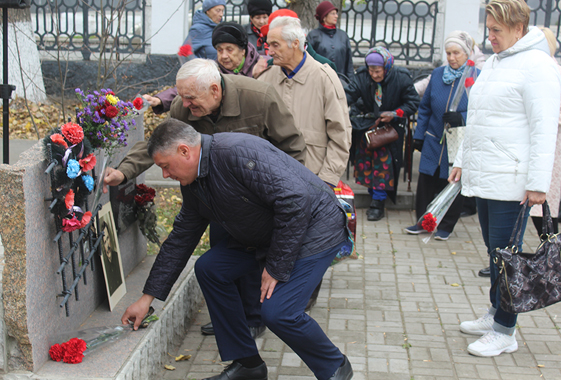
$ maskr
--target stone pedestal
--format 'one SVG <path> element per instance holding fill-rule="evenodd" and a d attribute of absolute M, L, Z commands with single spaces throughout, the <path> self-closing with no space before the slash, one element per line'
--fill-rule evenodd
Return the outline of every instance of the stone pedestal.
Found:
<path fill-rule="evenodd" d="M 78 285 L 79 301 L 73 294 L 68 302 L 70 316 L 66 317 L 64 308 L 60 307 L 62 286 L 61 275 L 55 274 L 60 264 L 57 244 L 53 240 L 55 236 L 54 219 L 48 208 L 49 202 L 44 200 L 50 197 L 50 177 L 44 173 L 47 166 L 41 142 L 21 154 L 19 161 L 13 165 L 0 165 L 0 232 L 4 249 L 5 262 L 2 279 L 4 317 L 6 336 L 4 371 L 21 370 L 35 371 L 48 360 L 49 337 L 67 331 L 78 329 L 97 307 L 107 300 L 99 256 L 94 255 L 95 273 L 89 267 L 86 271 L 87 286 L 82 278 Z M 119 235 L 119 240 L 125 276 L 146 256 L 146 242 L 135 223 Z M 144 134 L 141 115 L 137 118 L 137 128 L 129 133 L 129 146 L 142 139 Z M 66 268 L 66 279 L 69 287 L 72 282 L 72 267 L 69 262 Z M 129 149 L 125 149 L 113 159 L 113 164 L 117 164 Z M 66 233 L 63 242 L 65 254 L 69 249 Z M 80 263 L 80 254 L 75 254 L 76 268 Z M 102 205 L 110 200 L 106 193 L 102 198 Z M 97 174 L 100 170 L 100 160 L 98 160 Z M 144 182 L 141 176 L 137 182 Z M 74 231 L 74 239 L 79 235 Z"/>

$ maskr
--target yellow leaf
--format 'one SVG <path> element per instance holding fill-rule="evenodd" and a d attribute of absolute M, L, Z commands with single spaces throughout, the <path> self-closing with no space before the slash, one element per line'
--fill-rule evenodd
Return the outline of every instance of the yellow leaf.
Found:
<path fill-rule="evenodd" d="M 189 360 L 192 356 L 193 355 L 180 355 L 176 357 L 175 356 L 175 360 L 176 362 Z"/>
<path fill-rule="evenodd" d="M 459 287 L 460 285 L 457 283 L 452 283 L 451 286 L 455 287 Z"/>
<path fill-rule="evenodd" d="M 452 255 L 456 255 L 456 252 L 452 251 L 454 252 L 451 252 Z"/>
<path fill-rule="evenodd" d="M 168 364 L 164 365 L 164 367 L 167 371 L 168 370 L 172 371 L 176 369 L 174 366 L 170 365 L 166 365 Z"/>
<path fill-rule="evenodd" d="M 542 368 L 546 366 L 542 364 L 538 364 L 537 367 Z"/>

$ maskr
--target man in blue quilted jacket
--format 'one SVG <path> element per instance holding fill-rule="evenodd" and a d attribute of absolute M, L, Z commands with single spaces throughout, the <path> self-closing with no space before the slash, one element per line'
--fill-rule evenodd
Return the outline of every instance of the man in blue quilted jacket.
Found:
<path fill-rule="evenodd" d="M 136 329 L 154 298 L 165 300 L 210 221 L 220 223 L 231 237 L 221 241 L 198 259 L 195 265 L 195 272 L 205 298 L 216 333 L 216 341 L 223 361 L 233 361 L 222 373 L 206 380 L 267 380 L 267 370 L 247 327 L 241 299 L 234 283 L 237 278 L 257 269 L 262 271 L 261 288 L 262 318 L 267 327 L 296 352 L 320 380 L 347 380 L 352 378 L 352 368 L 348 360 L 329 339 L 318 324 L 304 312 L 308 299 L 339 250 L 347 240 L 346 216 L 332 190 L 320 179 L 297 161 L 262 138 L 240 133 L 199 134 L 191 127 L 176 119 L 168 119 L 155 130 L 148 144 L 148 152 L 165 176 L 180 181 L 183 198 L 183 206 L 175 221 L 173 230 L 163 245 L 146 282 L 142 297 L 128 308 L 122 317 L 123 324 L 133 320 Z"/>

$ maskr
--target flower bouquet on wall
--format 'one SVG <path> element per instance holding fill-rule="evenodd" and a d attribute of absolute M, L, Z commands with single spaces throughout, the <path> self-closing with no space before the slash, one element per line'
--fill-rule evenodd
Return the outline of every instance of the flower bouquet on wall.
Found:
<path fill-rule="evenodd" d="M 137 219 L 139 222 L 139 227 L 144 236 L 148 239 L 148 241 L 161 247 L 160 236 L 158 231 L 156 210 L 156 206 L 154 202 L 155 195 L 155 191 L 154 189 L 143 184 L 136 185 L 137 194 L 134 199 L 137 207 Z"/>
<path fill-rule="evenodd" d="M 84 133 L 81 126 L 69 122 L 58 128 L 52 130 L 43 140 L 46 151 L 51 155 L 51 159 L 57 162 L 53 169 L 53 181 L 52 186 L 53 196 L 56 201 L 51 209 L 53 213 L 61 218 L 61 229 L 66 232 L 71 232 L 77 229 L 84 228 L 90 221 L 92 215 L 91 211 L 84 211 L 86 199 L 94 187 L 94 180 L 89 173 L 96 165 L 96 157 L 92 151 L 92 147 L 88 140 L 84 138 Z"/>
<path fill-rule="evenodd" d="M 430 233 L 428 237 L 423 238 L 423 243 L 428 243 L 434 232 L 444 217 L 459 193 L 461 189 L 461 181 L 449 183 L 436 197 L 429 205 L 426 211 L 417 222 L 418 226 Z"/>
<path fill-rule="evenodd" d="M 83 128 L 85 137 L 90 141 L 93 149 L 103 149 L 108 157 L 112 157 L 116 149 L 127 146 L 127 133 L 131 127 L 135 127 L 135 121 L 132 117 L 137 114 L 137 109 L 143 105 L 137 101 L 136 104 L 120 100 L 110 89 L 103 89 L 89 93 L 85 93 L 78 87 L 75 91 L 78 98 L 83 108 L 77 110 L 77 121 Z"/>
<path fill-rule="evenodd" d="M 464 94 L 465 93 L 469 98 L 469 93 L 477 78 L 477 70 L 473 61 L 472 60 L 468 60 L 465 68 L 459 82 L 460 83 L 456 91 L 449 107 L 448 111 L 455 113 Z M 445 137 L 446 141 L 449 162 L 453 162 L 464 137 L 465 131 L 465 127 L 460 127 L 452 128 L 447 122 L 444 127 L 443 140 Z"/>

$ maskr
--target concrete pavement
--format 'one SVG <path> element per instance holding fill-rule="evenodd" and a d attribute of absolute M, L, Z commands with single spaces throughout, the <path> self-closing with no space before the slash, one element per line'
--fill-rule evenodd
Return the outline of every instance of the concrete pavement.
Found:
<path fill-rule="evenodd" d="M 478 358 L 467 353 L 467 345 L 478 338 L 459 332 L 460 321 L 475 319 L 483 314 L 488 306 L 489 279 L 478 277 L 478 270 L 487 265 L 487 253 L 481 237 L 477 216 L 462 218 L 447 242 L 432 240 L 428 244 L 422 243 L 422 236 L 405 235 L 402 229 L 414 223 L 414 212 L 407 210 L 389 210 L 387 217 L 378 222 L 367 222 L 364 210 L 359 210 L 357 231 L 359 259 L 339 263 L 326 272 L 318 301 L 310 313 L 321 325 L 335 344 L 348 356 L 353 366 L 355 380 L 387 379 L 392 380 L 505 379 L 514 380 L 561 379 L 561 304 L 519 316 L 517 334 L 519 348 L 517 352 L 493 358 Z M 168 363 L 177 368 L 173 371 L 161 369 L 161 379 L 200 379 L 220 373 L 226 363 L 221 364 L 214 337 L 200 335 L 200 326 L 210 321 L 207 308 L 203 305 L 185 338 L 175 351 L 170 351 Z M 269 367 L 269 380 L 311 380 L 315 378 L 301 360 L 279 339 L 269 330 L 257 340 L 261 355 Z M 534 227 L 529 223 L 524 244 L 525 250 L 535 249 L 538 241 Z M 175 362 L 173 356 L 192 354 L 189 361 Z"/>

